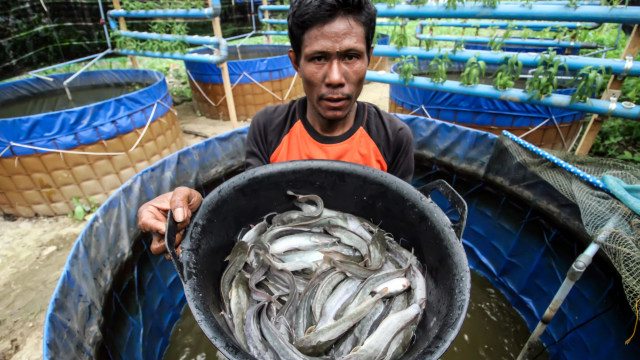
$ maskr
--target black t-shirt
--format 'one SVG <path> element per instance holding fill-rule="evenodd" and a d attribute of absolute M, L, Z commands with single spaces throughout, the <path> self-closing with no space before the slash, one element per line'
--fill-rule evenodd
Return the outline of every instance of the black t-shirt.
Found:
<path fill-rule="evenodd" d="M 346 133 L 338 136 L 326 136 L 319 133 L 311 126 L 306 117 L 307 99 L 304 97 L 285 104 L 267 107 L 258 112 L 254 117 L 248 133 L 246 159 L 246 168 L 248 169 L 267 164 L 285 161 L 311 159 L 320 159 L 337 160 L 361 164 L 388 172 L 408 182 L 410 181 L 414 171 L 413 150 L 413 138 L 409 127 L 397 118 L 381 110 L 373 104 L 358 102 L 354 124 Z"/>

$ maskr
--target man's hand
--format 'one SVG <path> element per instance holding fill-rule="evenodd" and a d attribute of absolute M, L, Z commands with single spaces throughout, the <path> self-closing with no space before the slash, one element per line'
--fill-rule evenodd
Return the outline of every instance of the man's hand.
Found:
<path fill-rule="evenodd" d="M 203 199 L 201 195 L 193 189 L 185 187 L 178 187 L 173 192 L 169 192 L 159 196 L 141 206 L 138 211 L 138 226 L 143 232 L 152 232 L 152 243 L 150 249 L 152 253 L 156 255 L 165 253 L 165 258 L 170 259 L 165 243 L 164 236 L 166 228 L 168 210 L 171 209 L 174 219 L 178 224 L 178 228 L 179 232 L 176 237 L 176 250 L 179 256 L 179 245 L 182 239 L 184 233 L 184 229 L 189 225 L 192 213 L 199 207 Z"/>

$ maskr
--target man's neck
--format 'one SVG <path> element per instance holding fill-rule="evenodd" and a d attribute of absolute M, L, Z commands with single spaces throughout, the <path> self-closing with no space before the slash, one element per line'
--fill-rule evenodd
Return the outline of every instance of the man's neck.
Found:
<path fill-rule="evenodd" d="M 345 118 L 337 120 L 328 120 L 322 117 L 307 106 L 306 116 L 309 123 L 319 134 L 326 136 L 338 136 L 347 132 L 354 125 L 357 109 L 357 102 L 355 102 L 351 110 Z"/>

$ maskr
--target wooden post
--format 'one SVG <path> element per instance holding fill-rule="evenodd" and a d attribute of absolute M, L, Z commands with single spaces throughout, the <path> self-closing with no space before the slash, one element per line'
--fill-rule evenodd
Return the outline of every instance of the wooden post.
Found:
<path fill-rule="evenodd" d="M 265 39 L 266 44 L 272 44 L 272 37 L 271 35 L 267 35 L 266 34 Z M 267 10 L 268 11 L 264 11 L 264 19 L 269 19 L 269 11 Z M 262 5 L 268 5 L 268 4 L 267 0 L 262 0 Z M 267 30 L 271 30 L 271 28 L 270 24 L 267 23 Z"/>
<path fill-rule="evenodd" d="M 230 118 L 233 128 L 237 128 L 237 118 L 234 100 L 231 86 L 230 82 L 230 78 L 226 61 L 223 63 L 217 65 L 221 70 L 223 81 L 224 90 Z M 220 17 L 215 17 L 213 21 L 213 25 L 214 35 L 222 39 L 223 38 L 221 28 L 220 21 Z M 211 0 L 209 0 L 209 6 L 211 6 Z"/>
<path fill-rule="evenodd" d="M 127 29 L 126 23 L 124 18 L 119 16 L 118 20 L 120 29 L 124 31 L 128 30 Z M 137 61 L 135 57 L 130 55 L 129 58 L 131 60 L 132 66 L 135 70 L 139 68 Z M 112 0 L 113 5 L 116 10 L 121 10 L 120 0 Z"/>
<path fill-rule="evenodd" d="M 574 154 L 583 156 L 588 154 L 601 128 L 603 123 L 608 117 L 608 116 L 593 115 L 581 140 Z M 640 35 L 639 26 L 635 25 L 625 49 L 622 54 L 622 59 L 625 59 L 629 55 L 635 58 L 640 48 Z M 614 96 L 617 100 L 620 96 L 620 92 L 624 81 L 624 77 L 619 81 L 616 75 L 612 75 L 607 87 L 602 97 L 602 100 L 609 100 Z"/>

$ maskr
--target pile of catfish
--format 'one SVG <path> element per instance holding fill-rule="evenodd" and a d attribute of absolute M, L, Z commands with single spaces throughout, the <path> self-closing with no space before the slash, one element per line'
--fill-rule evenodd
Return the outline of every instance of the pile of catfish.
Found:
<path fill-rule="evenodd" d="M 238 235 L 239 239 L 227 259 L 228 263 L 221 280 L 224 318 L 241 347 L 258 359 L 398 359 L 410 346 L 415 329 L 424 309 L 426 298 L 426 282 L 417 258 L 397 243 L 392 236 L 368 221 L 353 215 L 324 208 L 322 199 L 315 195 L 298 195 L 288 192 L 295 197 L 294 204 L 300 209 L 268 215 L 251 229 Z"/>

